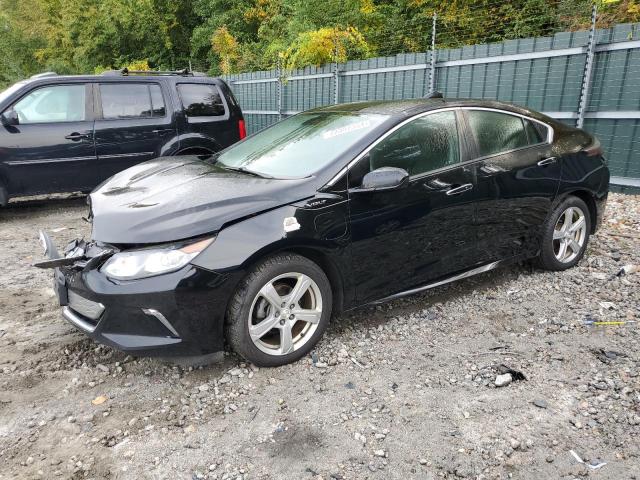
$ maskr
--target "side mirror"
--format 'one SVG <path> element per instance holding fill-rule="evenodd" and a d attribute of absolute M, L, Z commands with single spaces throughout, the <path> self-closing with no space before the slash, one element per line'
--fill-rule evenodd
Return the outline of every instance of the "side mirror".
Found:
<path fill-rule="evenodd" d="M 366 191 L 389 190 L 401 187 L 401 186 L 405 185 L 409 175 L 407 171 L 401 168 L 391 167 L 382 167 L 366 174 L 363 179 L 361 187 L 353 191 Z"/>
<path fill-rule="evenodd" d="M 19 125 L 19 120 L 18 113 L 12 108 L 7 110 L 0 115 L 0 119 L 3 126 L 14 126 Z"/>

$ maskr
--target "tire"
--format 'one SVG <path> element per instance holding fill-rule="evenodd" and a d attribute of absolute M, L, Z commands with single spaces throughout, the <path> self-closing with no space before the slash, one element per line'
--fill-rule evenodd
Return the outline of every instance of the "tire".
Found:
<path fill-rule="evenodd" d="M 262 260 L 242 281 L 233 296 L 227 311 L 226 338 L 232 349 L 247 360 L 260 367 L 276 367 L 296 361 L 308 354 L 322 336 L 329 323 L 332 309 L 332 292 L 329 280 L 321 268 L 309 259 L 295 254 L 283 253 Z"/>
<path fill-rule="evenodd" d="M 591 229 L 591 220 L 589 210 L 584 201 L 574 196 L 569 196 L 554 208 L 544 224 L 538 261 L 539 265 L 546 270 L 559 271 L 565 270 L 576 265 L 584 255 L 589 241 Z M 571 216 L 571 222 L 566 221 Z M 564 251 L 562 246 L 563 242 L 565 244 Z"/>

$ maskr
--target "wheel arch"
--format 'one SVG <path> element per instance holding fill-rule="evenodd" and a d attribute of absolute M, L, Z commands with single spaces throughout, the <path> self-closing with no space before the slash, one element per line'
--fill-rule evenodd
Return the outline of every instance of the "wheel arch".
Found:
<path fill-rule="evenodd" d="M 270 255 L 289 253 L 296 254 L 306 258 L 314 263 L 323 270 L 329 280 L 333 298 L 332 309 L 334 314 L 338 314 L 342 312 L 344 308 L 344 280 L 339 269 L 333 260 L 325 252 L 306 246 L 286 246 L 281 249 L 271 253 Z"/>
<path fill-rule="evenodd" d="M 178 152 L 182 152 L 191 149 L 205 149 L 210 151 L 213 153 L 220 151 L 222 149 L 220 144 L 214 138 L 201 134 L 192 132 L 190 133 L 186 133 L 176 137 L 179 142 Z"/>
<path fill-rule="evenodd" d="M 595 195 L 591 192 L 587 190 L 581 189 L 576 189 L 571 191 L 565 192 L 558 200 L 556 205 L 563 201 L 567 198 L 571 196 L 575 196 L 585 202 L 589 210 L 590 222 L 590 232 L 591 234 L 595 233 L 597 226 L 597 221 L 598 217 L 597 210 Z"/>
<path fill-rule="evenodd" d="M 179 155 L 209 155 L 215 153 L 214 151 L 208 148 L 204 147 L 187 147 L 176 152 L 174 155 L 178 156 Z"/>

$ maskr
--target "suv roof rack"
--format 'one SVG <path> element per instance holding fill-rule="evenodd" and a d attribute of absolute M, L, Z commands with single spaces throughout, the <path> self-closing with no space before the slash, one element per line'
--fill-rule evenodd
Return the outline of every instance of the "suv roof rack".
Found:
<path fill-rule="evenodd" d="M 57 73 L 53 71 L 48 71 L 50 72 L 45 72 L 38 74 L 33 75 L 29 78 L 32 79 L 36 79 L 54 76 L 55 76 L 59 75 Z"/>
<path fill-rule="evenodd" d="M 102 73 L 103 76 L 128 76 L 132 75 L 151 76 L 206 76 L 206 73 L 192 71 L 188 68 L 180 70 L 174 71 L 150 71 L 130 70 L 126 67 L 120 70 L 109 70 Z"/>

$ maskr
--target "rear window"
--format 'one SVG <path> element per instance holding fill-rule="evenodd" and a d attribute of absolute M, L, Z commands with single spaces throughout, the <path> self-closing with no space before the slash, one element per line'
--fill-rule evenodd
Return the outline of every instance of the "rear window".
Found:
<path fill-rule="evenodd" d="M 99 84 L 103 117 L 104 119 L 120 119 L 141 118 L 162 117 L 166 115 L 165 104 L 159 84 L 108 83 L 110 84 Z"/>
<path fill-rule="evenodd" d="M 468 115 L 470 126 L 475 136 L 478 145 L 479 153 L 481 157 L 492 155 L 528 146 L 529 142 L 527 136 L 521 117 L 493 111 L 475 110 L 469 110 Z"/>
<path fill-rule="evenodd" d="M 533 145 L 547 142 L 548 136 L 548 127 L 540 123 L 525 119 L 524 121 L 530 145 Z"/>
<path fill-rule="evenodd" d="M 178 90 L 185 114 L 189 117 L 200 117 L 225 116 L 225 107 L 219 90 L 216 85 L 204 84 L 183 84 L 177 84 Z"/>

